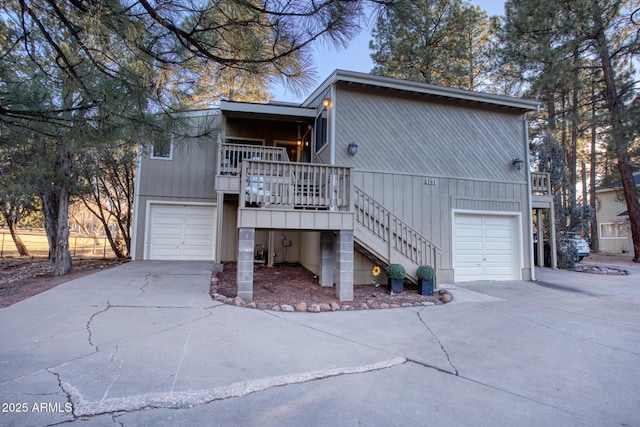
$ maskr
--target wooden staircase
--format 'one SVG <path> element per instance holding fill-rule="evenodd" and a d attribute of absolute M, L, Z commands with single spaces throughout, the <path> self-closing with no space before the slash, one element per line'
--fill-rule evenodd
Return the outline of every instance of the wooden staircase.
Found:
<path fill-rule="evenodd" d="M 417 284 L 416 269 L 422 265 L 431 265 L 436 271 L 436 285 L 438 276 L 438 267 L 437 263 L 440 249 L 434 244 L 379 203 L 372 197 L 365 193 L 361 189 L 354 187 L 354 205 L 355 218 L 354 243 L 361 252 L 375 262 L 386 265 L 397 263 L 403 265 L 407 272 L 407 280 Z"/>

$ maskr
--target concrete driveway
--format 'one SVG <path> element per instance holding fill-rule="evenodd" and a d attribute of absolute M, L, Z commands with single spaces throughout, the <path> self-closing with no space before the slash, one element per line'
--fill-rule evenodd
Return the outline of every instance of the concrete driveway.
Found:
<path fill-rule="evenodd" d="M 640 425 L 640 275 L 622 277 L 598 276 L 563 271 L 537 270 L 538 282 L 480 282 L 451 287 L 455 301 L 444 306 L 330 313 L 273 313 L 213 303 L 207 294 L 211 268 L 209 263 L 134 262 L 76 280 L 0 310 L 0 426 L 41 426 L 68 423 L 82 426 L 203 425 L 253 425 L 268 426 L 337 425 L 569 426 Z"/>

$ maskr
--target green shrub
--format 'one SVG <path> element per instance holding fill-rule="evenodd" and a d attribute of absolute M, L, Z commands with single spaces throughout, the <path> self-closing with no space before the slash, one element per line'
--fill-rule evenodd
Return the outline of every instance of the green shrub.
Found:
<path fill-rule="evenodd" d="M 391 279 L 404 279 L 406 275 L 406 271 L 404 267 L 402 265 L 398 264 L 391 264 L 386 268 L 385 272 L 388 278 Z"/>
<path fill-rule="evenodd" d="M 560 269 L 571 270 L 575 268 L 575 265 L 578 260 L 578 254 L 575 242 L 569 238 L 561 235 L 558 240 L 557 263 L 557 267 Z"/>
<path fill-rule="evenodd" d="M 416 277 L 420 280 L 430 280 L 434 279 L 435 275 L 435 271 L 433 267 L 426 265 L 424 266 L 419 266 L 416 272 Z"/>

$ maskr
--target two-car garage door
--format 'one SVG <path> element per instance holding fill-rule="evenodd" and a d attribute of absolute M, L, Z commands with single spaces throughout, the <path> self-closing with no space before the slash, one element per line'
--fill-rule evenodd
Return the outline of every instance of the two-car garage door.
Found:
<path fill-rule="evenodd" d="M 518 241 L 518 216 L 503 215 L 456 213 L 454 217 L 453 236 L 453 263 L 456 282 L 480 280 L 521 280 L 520 265 L 521 256 Z"/>
<path fill-rule="evenodd" d="M 155 204 L 150 204 L 150 219 L 147 252 L 147 259 L 156 260 L 215 260 L 214 254 L 215 240 L 215 206 L 203 205 Z"/>

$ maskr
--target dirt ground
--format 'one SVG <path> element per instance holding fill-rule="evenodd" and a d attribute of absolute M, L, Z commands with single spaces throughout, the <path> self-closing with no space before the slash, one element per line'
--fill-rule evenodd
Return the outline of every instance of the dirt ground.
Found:
<path fill-rule="evenodd" d="M 434 296 L 425 296 L 418 294 L 417 286 L 405 284 L 403 294 L 390 296 L 385 283 L 379 286 L 369 285 L 354 285 L 354 300 L 347 302 L 340 302 L 335 294 L 335 288 L 319 286 L 317 276 L 299 265 L 293 264 L 272 267 L 256 265 L 254 269 L 254 289 L 253 302 L 258 306 L 270 308 L 276 305 L 287 305 L 294 306 L 299 303 L 304 303 L 308 306 L 324 303 L 338 305 L 343 309 L 347 306 L 352 309 L 388 308 L 397 306 L 420 305 L 424 302 L 430 302 L 440 305 L 443 301 L 437 290 Z M 223 272 L 214 275 L 211 292 L 212 296 L 219 294 L 229 297 L 237 296 L 236 273 L 236 263 L 225 263 Z"/>
<path fill-rule="evenodd" d="M 71 273 L 64 276 L 53 277 L 51 264 L 47 258 L 17 257 L 13 258 L 0 258 L 0 308 L 8 306 L 71 280 L 115 266 L 120 262 L 113 259 L 102 259 L 90 258 L 73 260 Z"/>

